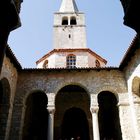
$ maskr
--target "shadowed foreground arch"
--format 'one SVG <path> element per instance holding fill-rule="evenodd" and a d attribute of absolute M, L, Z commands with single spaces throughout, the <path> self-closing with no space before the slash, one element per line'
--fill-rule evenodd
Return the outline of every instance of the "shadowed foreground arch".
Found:
<path fill-rule="evenodd" d="M 90 98 L 87 92 L 81 87 L 77 85 L 68 85 L 64 87 L 57 93 L 57 95 L 55 101 L 56 109 L 54 119 L 54 140 L 65 139 L 69 139 L 73 137 L 77 137 L 79 135 L 81 138 L 81 140 L 90 140 L 90 138 L 92 134 L 92 125 L 91 127 L 92 122 L 90 110 Z M 83 131 L 85 131 L 84 135 L 83 132 Z"/>
<path fill-rule="evenodd" d="M 108 91 L 104 91 L 102 92 L 98 95 L 99 111 L 98 118 L 99 116 L 99 124 L 100 136 L 100 140 L 122 140 L 122 137 L 120 124 L 119 113 L 117 105 L 118 102 L 117 99 L 114 94 Z"/>
<path fill-rule="evenodd" d="M 2 78 L 4 79 L 0 80 L 0 139 L 4 139 L 4 138 L 6 134 L 6 130 L 8 118 L 10 106 L 10 91 L 11 93 L 10 89 L 10 85 L 9 82 L 6 78 Z"/>
<path fill-rule="evenodd" d="M 23 133 L 22 140 L 47 140 L 48 124 L 48 112 L 46 108 L 48 103 L 48 100 L 46 94 L 42 92 L 34 92 L 27 98 L 26 105 L 26 109 L 24 121 Z"/>

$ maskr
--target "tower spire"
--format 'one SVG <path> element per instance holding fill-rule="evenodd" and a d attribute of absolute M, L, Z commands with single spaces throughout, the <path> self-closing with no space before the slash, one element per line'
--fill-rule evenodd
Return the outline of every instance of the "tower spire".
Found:
<path fill-rule="evenodd" d="M 61 6 L 59 10 L 59 12 L 78 12 L 78 10 L 75 0 L 62 0 Z"/>

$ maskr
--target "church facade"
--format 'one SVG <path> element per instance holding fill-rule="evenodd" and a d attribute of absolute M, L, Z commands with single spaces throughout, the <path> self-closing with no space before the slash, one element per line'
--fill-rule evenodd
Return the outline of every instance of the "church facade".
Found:
<path fill-rule="evenodd" d="M 69 140 L 73 139 L 88 140 L 139 140 L 140 136 L 140 56 L 140 41 L 138 36 L 135 37 L 128 49 L 119 67 L 106 67 L 107 61 L 87 47 L 86 42 L 86 37 L 84 13 L 79 12 L 79 11 L 74 0 L 63 0 L 59 12 L 54 13 L 54 43 L 53 50 L 46 54 L 36 62 L 38 68 L 27 69 L 23 69 L 8 46 L 4 59 L 2 70 L 0 77 L 0 140 Z"/>

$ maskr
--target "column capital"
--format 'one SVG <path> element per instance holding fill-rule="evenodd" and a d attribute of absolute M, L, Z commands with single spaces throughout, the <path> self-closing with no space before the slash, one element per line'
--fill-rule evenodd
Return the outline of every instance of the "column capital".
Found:
<path fill-rule="evenodd" d="M 98 113 L 99 109 L 99 107 L 97 106 L 92 107 L 90 109 L 92 114 L 93 113 Z"/>
<path fill-rule="evenodd" d="M 52 107 L 53 106 L 48 106 L 47 109 L 50 115 L 51 113 L 53 115 L 55 112 L 55 107 L 54 106 Z"/>

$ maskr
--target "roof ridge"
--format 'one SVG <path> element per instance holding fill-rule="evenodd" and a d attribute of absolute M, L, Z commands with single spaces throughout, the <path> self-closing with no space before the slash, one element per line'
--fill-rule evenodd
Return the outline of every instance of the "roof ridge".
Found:
<path fill-rule="evenodd" d="M 6 55 L 12 59 L 9 60 L 13 61 L 13 63 L 17 68 L 22 69 L 22 67 L 20 63 L 17 59 L 15 55 L 9 45 L 7 45 L 6 51 Z"/>

